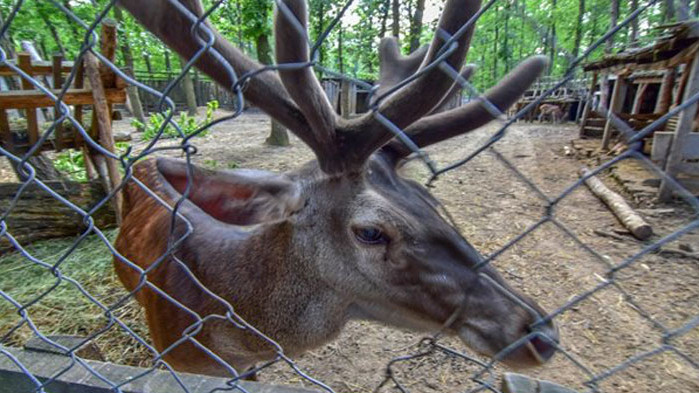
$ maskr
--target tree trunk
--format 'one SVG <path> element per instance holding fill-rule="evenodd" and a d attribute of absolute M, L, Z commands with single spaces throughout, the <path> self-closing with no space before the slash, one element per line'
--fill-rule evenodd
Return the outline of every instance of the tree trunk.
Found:
<path fill-rule="evenodd" d="M 271 132 L 265 142 L 270 145 L 277 146 L 286 146 L 290 145 L 288 132 L 285 127 L 272 118 L 271 121 Z M 273 62 L 271 55 L 271 49 L 268 36 L 265 34 L 261 34 L 256 37 L 256 52 L 258 60 L 263 64 L 272 64 Z"/>
<path fill-rule="evenodd" d="M 606 73 L 601 80 L 601 104 L 604 110 L 605 109 L 609 108 L 609 77 Z M 619 12 L 619 0 L 612 0 L 610 4 L 611 4 L 610 25 L 609 29 L 613 29 L 617 24 Z M 613 48 L 614 42 L 614 36 L 608 37 L 605 47 L 605 54 L 607 55 L 611 54 Z"/>
<path fill-rule="evenodd" d="M 285 127 L 278 122 L 272 118 L 271 125 L 271 133 L 264 142 L 268 144 L 274 146 L 286 146 L 290 145 L 288 132 Z"/>
<path fill-rule="evenodd" d="M 668 22 L 672 21 L 675 17 L 675 11 L 674 0 L 665 0 L 664 2 L 665 8 L 663 16 L 663 22 Z"/>
<path fill-rule="evenodd" d="M 680 21 L 684 21 L 689 19 L 691 15 L 690 4 L 689 0 L 679 0 L 679 3 L 677 7 L 677 20 Z"/>
<path fill-rule="evenodd" d="M 184 90 L 188 112 L 188 116 L 196 116 L 198 112 L 197 110 L 196 93 L 195 95 L 194 84 L 191 75 L 191 71 L 188 71 L 184 76 L 181 83 Z M 179 57 L 180 65 L 183 70 L 187 62 L 184 58 Z"/>
<path fill-rule="evenodd" d="M 138 91 L 137 87 L 130 84 L 127 87 L 127 93 L 131 108 L 132 114 L 137 121 L 145 125 L 146 121 L 145 115 Z M 127 75 L 133 78 L 134 76 L 134 64 L 132 51 L 128 39 L 121 28 L 117 30 L 122 32 L 119 41 L 120 47 L 126 68 L 125 71 Z M 113 7 L 114 15 L 117 22 L 123 27 L 123 15 L 120 7 Z M 142 126 L 138 130 L 143 131 Z"/>
<path fill-rule="evenodd" d="M 340 20 L 337 27 L 338 31 L 337 39 L 338 59 L 338 69 L 341 74 L 344 74 L 343 48 L 343 28 L 342 21 Z"/>
<path fill-rule="evenodd" d="M 82 43 L 84 36 L 78 31 L 77 26 L 78 24 L 73 21 L 70 16 L 66 13 L 61 12 L 65 17 L 68 25 L 72 33 L 74 39 L 76 43 Z M 72 11 L 72 7 L 70 4 L 70 0 L 63 0 L 62 4 L 67 10 Z M 116 7 L 112 7 L 115 9 Z"/>
<path fill-rule="evenodd" d="M 381 26 L 380 30 L 379 35 L 380 38 L 384 38 L 386 34 L 387 30 L 387 25 L 389 10 L 389 1 L 392 1 L 390 0 L 384 0 L 383 5 L 383 12 L 381 18 Z"/>
<path fill-rule="evenodd" d="M 631 34 L 630 39 L 631 47 L 636 47 L 639 33 L 639 19 L 638 17 L 631 20 Z M 638 7 L 638 0 L 631 0 L 631 3 L 629 13 L 630 14 L 636 11 Z"/>
<path fill-rule="evenodd" d="M 417 0 L 416 6 L 411 22 L 410 32 L 411 38 L 410 45 L 410 49 L 409 49 L 411 53 L 419 48 L 420 44 L 420 38 L 422 30 L 423 18 L 425 6 L 425 0 Z"/>
<path fill-rule="evenodd" d="M 552 0 L 551 2 L 552 10 L 549 41 L 550 39 L 550 61 L 548 69 L 549 75 L 553 73 L 555 63 L 557 47 L 556 49 L 556 22 L 555 24 L 556 16 L 555 14 L 557 6 L 557 0 Z"/>
<path fill-rule="evenodd" d="M 14 41 L 12 38 L 12 30 L 8 29 L 5 34 L 0 37 L 0 45 L 6 54 L 7 58 L 16 58 L 15 47 Z M 5 21 L 4 16 L 0 9 L 0 25 L 4 25 Z M 12 79 L 11 77 L 7 79 Z"/>
<path fill-rule="evenodd" d="M 579 0 L 578 9 L 578 13 L 575 31 L 574 47 L 572 53 L 574 59 L 578 58 L 580 52 L 580 48 L 582 40 L 583 32 L 583 23 L 585 11 L 585 0 Z M 631 0 L 636 1 L 638 0 Z"/>
<path fill-rule="evenodd" d="M 25 245 L 38 240 L 78 235 L 86 230 L 83 218 L 76 211 L 62 203 L 36 184 L 30 184 L 23 192 L 7 219 L 10 234 L 20 243 Z M 76 205 L 82 208 L 90 208 L 107 196 L 104 190 L 98 182 L 86 183 L 62 182 L 48 182 L 47 186 Z M 102 229 L 116 226 L 116 219 L 113 209 L 101 208 L 91 216 L 96 226 Z M 0 211 L 6 211 L 21 185 L 14 183 L 0 184 Z M 0 242 L 0 253 L 13 248 L 4 237 Z"/>
<path fill-rule="evenodd" d="M 59 48 L 60 54 L 64 57 L 66 56 L 66 52 L 61 39 L 57 32 L 56 28 L 50 20 L 48 16 L 43 13 L 45 12 L 39 11 L 40 16 L 50 32 L 54 41 Z M 46 52 L 43 56 L 50 57 Z"/>
<path fill-rule="evenodd" d="M 325 15 L 325 0 L 321 0 L 318 7 L 317 24 L 317 35 L 316 40 L 321 36 L 323 32 L 325 27 L 325 23 L 324 19 Z M 321 45 L 318 51 L 318 61 L 321 66 L 323 66 L 323 62 L 325 57 L 325 45 Z"/>
<path fill-rule="evenodd" d="M 392 35 L 397 38 L 399 38 L 400 30 L 400 7 L 399 0 L 393 0 L 392 3 Z"/>
<path fill-rule="evenodd" d="M 509 72 L 510 68 L 510 52 L 509 33 L 509 29 L 510 9 L 511 5 L 509 1 L 505 3 L 504 10 L 505 10 L 504 15 L 504 29 L 503 50 L 503 54 L 505 66 L 505 73 Z"/>
<path fill-rule="evenodd" d="M 605 186 L 596 176 L 591 176 L 584 181 L 593 194 L 599 198 L 604 202 L 623 225 L 639 240 L 647 240 L 653 233 L 652 227 L 639 215 L 630 207 L 623 197 Z M 586 176 L 591 172 L 586 168 L 582 168 L 580 172 L 580 176 Z"/>

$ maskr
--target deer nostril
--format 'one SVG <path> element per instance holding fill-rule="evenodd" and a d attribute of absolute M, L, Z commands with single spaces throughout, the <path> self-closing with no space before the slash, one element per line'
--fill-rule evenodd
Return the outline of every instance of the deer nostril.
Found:
<path fill-rule="evenodd" d="M 556 347 L 550 342 L 546 339 L 536 335 L 530 339 L 530 343 L 533 348 L 537 353 L 538 357 L 540 357 L 543 362 L 547 361 L 554 355 L 556 351 Z"/>

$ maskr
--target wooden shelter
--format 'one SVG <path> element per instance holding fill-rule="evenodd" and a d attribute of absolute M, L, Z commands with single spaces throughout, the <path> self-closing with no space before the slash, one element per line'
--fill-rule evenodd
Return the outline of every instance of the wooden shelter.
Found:
<path fill-rule="evenodd" d="M 83 208 L 90 208 L 118 186 L 122 179 L 115 159 L 109 158 L 87 143 L 83 135 L 69 122 L 56 125 L 52 134 L 41 143 L 43 131 L 39 116 L 47 108 L 55 108 L 56 102 L 13 69 L 15 65 L 24 73 L 48 88 L 55 96 L 59 96 L 64 86 L 67 75 L 77 66 L 75 77 L 62 98 L 63 103 L 72 107 L 73 117 L 102 148 L 112 153 L 116 151 L 111 125 L 112 105 L 126 102 L 126 84 L 109 68 L 99 62 L 94 54 L 87 52 L 79 64 L 65 61 L 60 55 L 54 56 L 52 62 L 33 62 L 29 54 L 21 52 L 16 60 L 10 60 L 0 65 L 0 76 L 22 81 L 20 90 L 0 91 L 0 142 L 3 148 L 16 156 L 23 156 L 31 151 L 35 154 L 45 151 L 60 151 L 66 149 L 75 149 L 83 152 L 88 180 L 99 179 L 96 183 L 49 182 L 52 189 Z M 77 234 L 84 230 L 84 219 L 33 183 L 23 191 L 6 221 L 21 242 Z M 102 56 L 114 62 L 116 51 L 116 24 L 106 20 L 102 25 L 100 47 Z M 106 217 L 96 221 L 105 225 L 115 221 L 120 222 L 121 197 L 118 192 L 112 200 L 113 212 L 97 212 L 95 217 Z M 7 196 L 16 195 L 24 183 L 9 183 L 2 185 L 0 194 Z M 11 123 L 8 112 L 21 109 L 24 113 L 24 124 L 20 121 Z M 84 111 L 92 109 L 91 120 L 87 120 Z M 7 204 L 12 198 L 0 202 L 0 207 L 7 209 Z M 7 242 L 1 239 L 0 250 L 7 247 Z"/>
<path fill-rule="evenodd" d="M 583 105 L 587 92 L 586 81 L 581 79 L 572 80 L 561 86 L 554 89 L 560 79 L 551 77 L 543 77 L 525 92 L 522 97 L 509 111 L 509 115 L 513 116 L 528 105 L 533 102 L 540 99 L 543 94 L 550 93 L 545 96 L 539 106 L 545 104 L 550 104 L 557 105 L 563 111 L 563 116 L 562 121 L 577 121 L 581 114 Z M 524 114 L 523 120 L 528 121 L 532 121 L 540 115 L 539 107 Z M 554 90 L 549 93 L 552 88 Z"/>
<path fill-rule="evenodd" d="M 592 80 L 580 127 L 580 137 L 602 136 L 602 149 L 608 149 L 616 129 L 614 119 L 619 118 L 634 131 L 639 131 L 699 92 L 699 20 L 692 20 L 659 27 L 665 33 L 651 45 L 614 54 L 583 66 L 584 71 L 593 73 Z M 699 175 L 699 135 L 696 122 L 697 104 L 690 106 L 644 139 L 645 151 L 652 153 L 651 158 L 660 164 L 668 175 L 673 176 L 680 174 Z M 609 75 L 611 90 L 608 108 L 601 108 L 595 97 L 600 76 Z M 668 199 L 671 193 L 665 181 L 660 188 L 660 199 Z M 609 94 L 609 92 L 600 92 L 596 94 Z"/>

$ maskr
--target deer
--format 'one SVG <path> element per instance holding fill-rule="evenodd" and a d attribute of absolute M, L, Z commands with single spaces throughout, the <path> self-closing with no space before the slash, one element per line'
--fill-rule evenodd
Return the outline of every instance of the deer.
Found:
<path fill-rule="evenodd" d="M 563 112 L 559 105 L 552 104 L 543 104 L 539 106 L 540 113 L 537 120 L 541 123 L 544 118 L 548 116 L 553 124 L 558 124 L 562 120 L 563 116 Z"/>
<path fill-rule="evenodd" d="M 222 86 L 232 88 L 235 78 L 220 65 L 226 60 L 238 74 L 253 73 L 243 92 L 245 98 L 291 131 L 312 150 L 316 159 L 292 171 L 280 174 L 254 169 L 210 170 L 173 158 L 158 157 L 140 161 L 132 167 L 124 187 L 123 220 L 115 245 L 114 268 L 121 282 L 144 308 L 153 345 L 174 370 L 222 376 L 231 375 L 224 363 L 239 371 L 274 358 L 282 347 L 285 355 L 296 356 L 333 340 L 350 320 L 370 320 L 418 332 L 440 331 L 460 338 L 472 350 L 516 368 L 541 366 L 554 356 L 560 337 L 555 323 L 535 301 L 512 288 L 440 212 L 440 203 L 424 186 L 400 175 L 400 168 L 413 152 L 372 112 L 347 120 L 336 115 L 311 67 L 281 67 L 275 71 L 256 72 L 264 67 L 246 56 L 207 23 L 203 23 L 215 39 L 212 47 L 198 58 L 194 65 Z M 432 44 L 409 55 L 401 55 L 396 38 L 385 38 L 379 43 L 380 75 L 373 105 L 421 149 L 475 129 L 495 119 L 479 100 L 442 112 L 434 111 L 455 88 L 454 76 L 434 66 L 398 89 L 393 87 L 424 69 L 439 56 L 445 43 L 451 48 L 444 63 L 467 78 L 474 67 L 463 66 L 475 25 L 457 33 L 480 9 L 480 0 L 447 0 Z M 178 54 L 189 60 L 204 45 L 192 32 L 204 10 L 199 0 L 151 0 L 146 8 L 140 0 L 121 0 L 118 4 Z M 307 4 L 301 0 L 278 0 L 274 25 L 276 63 L 309 63 Z M 483 96 L 502 111 L 508 109 L 548 65 L 545 57 L 535 56 L 524 61 Z"/>

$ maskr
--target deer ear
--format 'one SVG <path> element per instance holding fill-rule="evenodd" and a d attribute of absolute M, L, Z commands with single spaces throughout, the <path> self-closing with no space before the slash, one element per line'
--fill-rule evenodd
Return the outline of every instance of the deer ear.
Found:
<path fill-rule="evenodd" d="M 192 165 L 190 178 L 187 174 L 187 164 L 180 160 L 157 158 L 156 168 L 165 183 L 170 185 L 178 199 L 190 185 L 187 200 L 216 220 L 230 224 L 243 226 L 284 219 L 303 207 L 303 202 L 298 185 L 287 177 L 269 172 L 257 170 L 242 170 L 212 171 Z"/>

